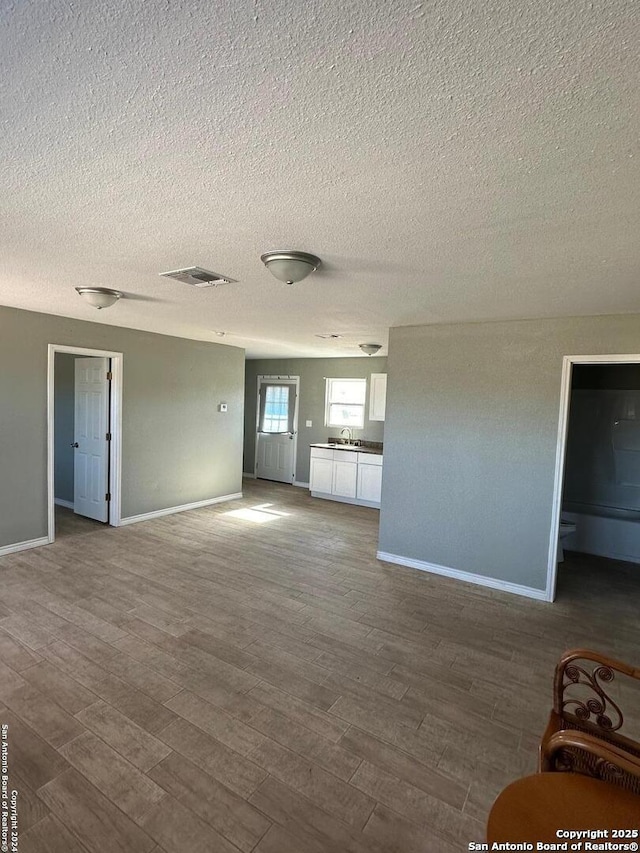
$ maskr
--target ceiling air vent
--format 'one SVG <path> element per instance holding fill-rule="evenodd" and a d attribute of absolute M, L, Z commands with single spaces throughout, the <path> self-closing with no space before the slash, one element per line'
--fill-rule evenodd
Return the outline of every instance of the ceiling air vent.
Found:
<path fill-rule="evenodd" d="M 160 273 L 161 276 L 168 277 L 199 288 L 214 287 L 225 284 L 237 282 L 235 280 L 224 275 L 195 266 L 186 268 Z"/>

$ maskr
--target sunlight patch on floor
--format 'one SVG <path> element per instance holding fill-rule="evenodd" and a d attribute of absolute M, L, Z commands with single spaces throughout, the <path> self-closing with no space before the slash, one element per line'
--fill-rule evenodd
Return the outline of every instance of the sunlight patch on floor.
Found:
<path fill-rule="evenodd" d="M 231 511 L 224 513 L 224 515 L 261 524 L 273 521 L 292 514 L 273 509 L 269 509 L 274 505 L 270 503 L 264 503 L 251 508 L 245 508 Z"/>

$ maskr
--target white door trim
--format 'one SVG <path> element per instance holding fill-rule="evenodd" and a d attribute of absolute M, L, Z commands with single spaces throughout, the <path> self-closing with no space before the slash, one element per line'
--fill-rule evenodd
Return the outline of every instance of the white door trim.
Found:
<path fill-rule="evenodd" d="M 254 468 L 254 478 L 257 477 L 258 459 L 258 433 L 260 422 L 260 386 L 262 381 L 285 380 L 289 382 L 295 382 L 296 394 L 293 429 L 294 429 L 293 444 L 293 461 L 294 469 L 292 482 L 295 482 L 295 476 L 297 468 L 297 452 L 299 409 L 300 375 L 257 375 L 256 400 L 256 418 L 254 431 L 255 439 Z"/>
<path fill-rule="evenodd" d="M 557 575 L 557 558 L 558 536 L 562 504 L 562 496 L 570 402 L 572 369 L 574 364 L 612 364 L 640 363 L 640 354 L 613 354 L 609 355 L 568 355 L 563 358 L 556 454 L 551 526 L 549 543 L 547 580 L 545 596 L 547 601 L 554 601 L 556 593 Z"/>
<path fill-rule="evenodd" d="M 55 398 L 54 378 L 55 374 L 55 356 L 57 352 L 89 357 L 93 356 L 110 358 L 112 375 L 111 390 L 110 429 L 111 434 L 110 451 L 110 487 L 111 497 L 109 517 L 109 524 L 116 527 L 121 525 L 121 492 L 122 470 L 121 458 L 122 446 L 121 436 L 122 430 L 123 353 L 118 352 L 53 344 L 48 344 L 47 396 L 47 481 L 48 533 L 47 540 L 49 544 L 55 542 L 54 450 L 54 420 Z"/>

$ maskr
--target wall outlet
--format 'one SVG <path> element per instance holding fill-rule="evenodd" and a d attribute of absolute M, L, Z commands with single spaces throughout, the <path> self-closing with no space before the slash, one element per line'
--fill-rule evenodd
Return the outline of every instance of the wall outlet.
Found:
<path fill-rule="evenodd" d="M 312 421 L 310 420 L 306 420 L 306 426 L 307 428 L 311 428 L 312 426 Z"/>
<path fill-rule="evenodd" d="M 226 403 L 220 403 L 218 407 L 218 411 L 222 413 L 226 413 L 228 410 L 228 404 Z"/>

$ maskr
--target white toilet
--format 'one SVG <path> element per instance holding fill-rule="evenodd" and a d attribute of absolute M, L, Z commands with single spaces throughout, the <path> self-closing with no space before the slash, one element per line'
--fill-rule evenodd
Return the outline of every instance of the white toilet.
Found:
<path fill-rule="evenodd" d="M 559 528 L 557 558 L 557 563 L 563 562 L 564 558 L 563 544 L 563 540 L 572 534 L 576 532 L 576 524 L 572 522 L 560 520 Z"/>

